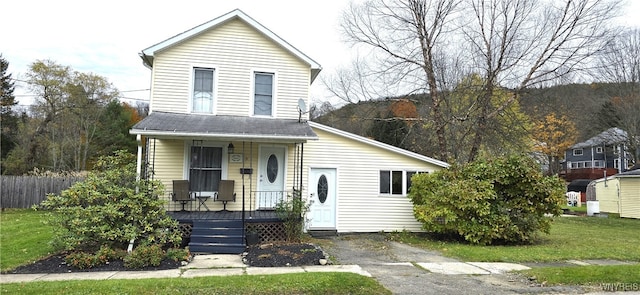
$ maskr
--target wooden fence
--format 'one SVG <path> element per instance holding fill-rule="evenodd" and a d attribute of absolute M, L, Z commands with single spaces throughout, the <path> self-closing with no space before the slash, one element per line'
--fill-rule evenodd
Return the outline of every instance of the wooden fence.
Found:
<path fill-rule="evenodd" d="M 68 188 L 76 182 L 85 179 L 82 177 L 50 177 L 28 176 L 6 176 L 4 175 L 0 177 L 0 208 L 29 208 L 35 204 L 39 204 L 45 199 L 47 194 L 51 193 L 58 194 L 63 190 Z"/>

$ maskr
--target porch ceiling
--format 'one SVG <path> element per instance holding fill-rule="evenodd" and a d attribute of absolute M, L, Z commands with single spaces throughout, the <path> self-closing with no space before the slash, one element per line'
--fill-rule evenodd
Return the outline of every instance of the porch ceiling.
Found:
<path fill-rule="evenodd" d="M 214 138 L 220 140 L 241 140 L 264 141 L 283 141 L 304 142 L 308 140 L 317 140 L 318 137 L 306 121 L 301 123 L 296 120 L 232 116 L 223 116 L 188 114 L 160 112 L 154 112 L 136 124 L 130 131 L 131 134 L 147 136 L 185 138 Z"/>

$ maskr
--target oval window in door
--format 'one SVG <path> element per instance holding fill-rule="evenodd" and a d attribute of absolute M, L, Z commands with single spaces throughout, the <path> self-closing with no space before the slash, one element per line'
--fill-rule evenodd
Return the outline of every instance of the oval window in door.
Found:
<path fill-rule="evenodd" d="M 268 181 L 273 184 L 276 180 L 278 173 L 278 163 L 277 156 L 273 154 L 271 154 L 268 159 L 267 162 L 267 175 Z"/>
<path fill-rule="evenodd" d="M 323 173 L 318 180 L 317 188 L 318 198 L 320 202 L 322 204 L 326 202 L 328 193 L 328 182 L 326 177 Z"/>

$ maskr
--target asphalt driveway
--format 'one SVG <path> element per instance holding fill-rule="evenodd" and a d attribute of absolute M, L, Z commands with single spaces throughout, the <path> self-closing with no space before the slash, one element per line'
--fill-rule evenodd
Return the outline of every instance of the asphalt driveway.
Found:
<path fill-rule="evenodd" d="M 447 262 L 462 262 L 443 256 L 436 252 L 421 249 L 397 242 L 386 240 L 383 234 L 351 234 L 334 237 L 324 238 L 328 240 L 324 248 L 338 264 L 356 264 L 360 266 L 394 294 L 582 294 L 591 291 L 578 286 L 545 287 L 524 277 L 512 273 L 488 274 L 446 274 L 430 271 L 420 265 L 437 264 L 447 264 Z"/>

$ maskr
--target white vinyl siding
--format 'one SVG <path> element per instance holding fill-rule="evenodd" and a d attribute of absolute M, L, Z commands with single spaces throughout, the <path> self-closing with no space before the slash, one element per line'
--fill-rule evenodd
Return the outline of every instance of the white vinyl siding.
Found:
<path fill-rule="evenodd" d="M 190 112 L 189 105 L 192 67 L 199 65 L 215 65 L 216 115 L 229 115 L 246 116 L 252 112 L 251 98 L 253 69 L 270 69 L 277 73 L 275 89 L 277 90 L 274 108 L 278 118 L 298 119 L 297 103 L 299 98 L 309 97 L 310 77 L 310 66 L 252 28 L 242 21 L 235 19 L 201 34 L 178 45 L 155 54 L 152 77 L 151 111 L 160 111 L 186 113 Z"/>
<path fill-rule="evenodd" d="M 381 170 L 398 171 L 421 171 L 428 172 L 439 170 L 438 166 L 351 139 L 315 128 L 314 132 L 319 136 L 319 140 L 306 143 L 304 149 L 304 164 L 310 168 L 318 167 L 337 168 L 338 175 L 337 180 L 336 228 L 338 232 L 370 232 L 404 230 L 421 231 L 421 224 L 416 221 L 413 215 L 413 207 L 409 198 L 403 195 L 381 195 L 379 178 Z"/>
<path fill-rule="evenodd" d="M 166 201 L 166 208 L 171 211 L 180 210 L 181 206 L 179 203 L 171 202 L 170 194 L 173 189 L 173 180 L 180 180 L 184 179 L 183 161 L 184 157 L 184 142 L 180 140 L 156 139 L 146 139 L 150 141 L 150 147 L 149 154 L 154 156 L 149 159 L 156 162 L 151 162 L 149 169 L 153 169 L 153 178 L 162 182 L 165 188 L 165 194 L 159 197 L 159 198 Z"/>
<path fill-rule="evenodd" d="M 606 181 L 606 183 L 604 179 L 597 180 L 595 184 L 596 195 L 596 199 L 599 203 L 599 208 L 600 212 L 613 213 L 619 213 L 619 201 L 618 197 L 619 191 L 619 182 L 617 178 L 610 177 Z"/>

